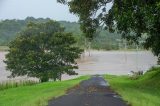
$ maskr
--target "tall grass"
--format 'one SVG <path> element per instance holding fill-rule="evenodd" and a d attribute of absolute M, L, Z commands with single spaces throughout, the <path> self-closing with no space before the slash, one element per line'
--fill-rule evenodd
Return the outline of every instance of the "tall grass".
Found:
<path fill-rule="evenodd" d="M 19 81 L 13 81 L 1 82 L 0 85 L 0 90 L 9 89 L 10 88 L 14 88 L 22 86 L 27 86 L 34 85 L 38 83 L 39 82 L 31 80 L 27 80 L 23 81 L 25 80 L 21 80 Z"/>

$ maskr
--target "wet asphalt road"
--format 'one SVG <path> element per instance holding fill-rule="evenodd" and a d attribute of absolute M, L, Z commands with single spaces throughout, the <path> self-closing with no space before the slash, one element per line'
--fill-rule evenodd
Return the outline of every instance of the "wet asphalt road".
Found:
<path fill-rule="evenodd" d="M 94 76 L 89 79 L 90 80 L 83 81 L 77 86 L 73 89 L 71 90 L 65 95 L 53 100 L 49 101 L 49 106 L 127 106 L 125 102 L 115 93 L 109 88 L 109 84 L 100 76 Z"/>

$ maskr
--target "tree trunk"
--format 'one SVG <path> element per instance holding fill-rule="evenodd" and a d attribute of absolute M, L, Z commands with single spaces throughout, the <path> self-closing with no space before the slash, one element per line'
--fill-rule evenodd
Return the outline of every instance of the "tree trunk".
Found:
<path fill-rule="evenodd" d="M 62 73 L 59 73 L 58 79 L 61 81 L 62 77 Z"/>
<path fill-rule="evenodd" d="M 48 76 L 45 74 L 43 74 L 43 75 L 40 79 L 41 82 L 48 82 L 49 80 Z"/>

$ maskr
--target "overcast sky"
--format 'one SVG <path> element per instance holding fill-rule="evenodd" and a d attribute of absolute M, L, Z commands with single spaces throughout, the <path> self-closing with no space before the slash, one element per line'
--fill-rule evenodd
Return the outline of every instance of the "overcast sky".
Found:
<path fill-rule="evenodd" d="M 72 15 L 69 11 L 68 7 L 63 5 L 56 2 L 56 0 L 0 0 L 0 19 L 23 19 L 27 17 L 28 16 L 32 16 L 36 18 L 41 18 L 39 17 L 48 18 L 46 17 L 51 18 L 58 21 L 59 20 L 73 21 L 77 21 L 79 19 L 74 15 Z"/>
<path fill-rule="evenodd" d="M 0 0 L 0 20 L 5 19 L 24 19 L 29 16 L 32 16 L 36 18 L 51 18 L 51 19 L 59 21 L 60 20 L 64 20 L 73 22 L 74 21 L 78 21 L 78 18 L 74 15 L 70 13 L 68 7 L 63 5 L 59 3 L 57 3 L 57 0 Z M 112 5 L 108 6 L 109 7 Z"/>

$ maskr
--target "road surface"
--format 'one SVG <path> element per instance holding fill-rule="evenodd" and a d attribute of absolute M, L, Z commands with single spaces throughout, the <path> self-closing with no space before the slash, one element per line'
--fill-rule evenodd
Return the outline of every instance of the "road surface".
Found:
<path fill-rule="evenodd" d="M 75 87 L 75 89 L 70 90 L 67 94 L 56 99 L 49 101 L 49 106 L 127 106 L 125 102 L 122 100 L 120 96 L 115 93 L 109 88 L 109 84 L 100 76 L 94 76 L 88 80 L 84 81 L 83 81 L 78 85 L 80 86 Z"/>

